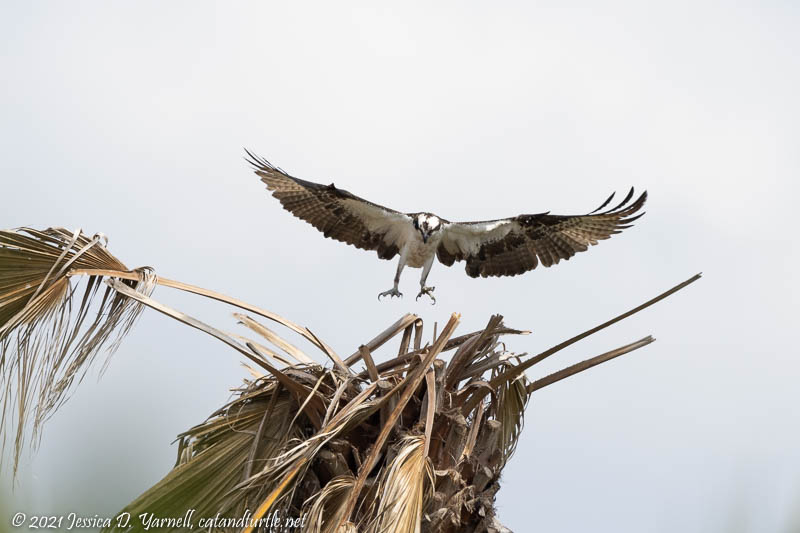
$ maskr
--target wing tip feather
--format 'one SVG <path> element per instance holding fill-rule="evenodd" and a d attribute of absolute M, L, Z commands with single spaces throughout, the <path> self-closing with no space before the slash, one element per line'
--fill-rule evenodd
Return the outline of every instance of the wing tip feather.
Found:
<path fill-rule="evenodd" d="M 255 173 L 261 175 L 263 174 L 260 173 L 271 174 L 276 172 L 293 179 L 289 174 L 279 167 L 271 163 L 265 158 L 256 155 L 247 148 L 243 148 L 246 154 L 244 159 L 248 164 L 252 166 Z"/>

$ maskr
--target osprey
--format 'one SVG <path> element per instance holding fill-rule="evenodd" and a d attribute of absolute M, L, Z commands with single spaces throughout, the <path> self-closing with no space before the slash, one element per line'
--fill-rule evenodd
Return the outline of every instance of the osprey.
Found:
<path fill-rule="evenodd" d="M 467 222 L 451 222 L 429 212 L 402 213 L 368 201 L 331 184 L 327 186 L 293 177 L 267 161 L 248 152 L 248 161 L 272 193 L 288 211 L 309 223 L 329 237 L 363 249 L 376 251 L 379 258 L 388 260 L 399 254 L 393 287 L 377 296 L 402 297 L 398 285 L 404 266 L 422 268 L 418 298 L 427 294 L 435 304 L 434 288 L 425 284 L 435 258 L 448 267 L 459 261 L 465 261 L 467 274 L 472 277 L 513 276 L 534 269 L 540 262 L 545 268 L 566 259 L 627 227 L 644 213 L 634 216 L 644 204 L 647 196 L 646 191 L 633 202 L 633 187 L 621 203 L 612 208 L 602 211 L 612 200 L 614 193 L 597 209 L 588 214 L 572 216 L 553 215 L 548 212 L 487 221 Z"/>

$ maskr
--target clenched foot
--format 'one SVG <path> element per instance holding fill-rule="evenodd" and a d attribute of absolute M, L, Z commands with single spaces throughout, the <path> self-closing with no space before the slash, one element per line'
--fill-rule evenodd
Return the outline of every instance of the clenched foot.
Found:
<path fill-rule="evenodd" d="M 398 287 L 393 287 L 392 289 L 379 293 L 378 298 L 379 302 L 383 296 L 397 297 L 401 298 L 402 297 L 402 293 L 396 288 Z"/>
<path fill-rule="evenodd" d="M 432 293 L 434 292 L 435 287 L 429 287 L 423 286 L 420 291 L 416 298 L 417 301 L 421 296 L 426 295 L 430 297 L 432 301 L 431 305 L 434 305 L 436 302 L 436 300 Z"/>

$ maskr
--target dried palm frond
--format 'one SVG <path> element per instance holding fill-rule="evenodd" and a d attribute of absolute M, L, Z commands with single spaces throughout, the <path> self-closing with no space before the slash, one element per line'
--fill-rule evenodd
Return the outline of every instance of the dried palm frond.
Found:
<path fill-rule="evenodd" d="M 241 391 L 241 395 L 205 422 L 180 435 L 178 464 L 165 478 L 124 509 L 134 517 L 147 512 L 162 517 L 172 516 L 177 509 L 194 509 L 197 516 L 214 517 L 218 513 L 223 517 L 242 516 L 246 510 L 258 504 L 272 488 L 269 484 L 251 485 L 244 491 L 235 489 L 251 476 L 251 472 L 260 470 L 266 466 L 266 458 L 279 456 L 289 448 L 304 440 L 303 427 L 291 422 L 295 407 L 290 394 L 274 379 L 254 383 Z"/>
<path fill-rule="evenodd" d="M 700 278 L 699 274 L 641 305 L 532 357 L 507 351 L 503 336 L 529 333 L 504 326 L 502 316 L 494 315 L 480 331 L 453 337 L 461 316 L 455 314 L 423 347 L 423 321 L 409 313 L 364 344 L 354 343 L 352 356 L 344 359 L 306 328 L 253 305 L 205 289 L 154 276 L 149 269 L 128 270 L 108 253 L 100 237 L 89 238 L 79 232 L 26 230 L 0 233 L 0 374 L 7 397 L 16 393 L 19 422 L 34 403 L 38 421 L 58 406 L 76 375 L 79 380 L 102 345 L 113 351 L 144 305 L 209 335 L 249 359 L 251 380 L 236 392 L 236 397 L 204 422 L 179 435 L 176 465 L 163 479 L 125 508 L 126 516 L 159 516 L 164 530 L 264 531 L 349 532 L 418 531 L 490 533 L 507 531 L 495 517 L 494 500 L 502 470 L 514 452 L 523 427 L 524 411 L 534 391 L 651 343 L 649 336 L 529 383 L 524 372 L 551 355 L 659 301 Z M 283 325 L 321 351 L 332 362 L 330 369 L 316 363 L 308 354 L 246 314 L 236 313 L 235 318 L 275 350 L 242 335 L 226 333 L 153 299 L 149 294 L 156 283 L 221 301 Z M 105 289 L 96 318 L 87 311 L 100 286 L 100 278 L 105 278 Z M 125 526 L 113 521 L 111 530 L 145 531 L 143 522 L 132 520 Z M 379 350 L 399 336 L 399 348 L 381 362 Z M 89 277 L 81 298 L 69 278 L 81 275 Z"/>
<path fill-rule="evenodd" d="M 290 422 L 301 437 L 285 442 L 280 449 L 267 449 L 249 457 L 248 462 L 260 466 L 234 487 L 226 477 L 214 481 L 212 473 L 203 478 L 220 487 L 214 492 L 225 495 L 224 505 L 209 508 L 198 494 L 176 501 L 162 481 L 125 510 L 144 510 L 147 502 L 171 502 L 158 507 L 163 516 L 179 516 L 186 507 L 232 520 L 248 518 L 237 523 L 245 533 L 262 528 L 275 516 L 293 517 L 302 522 L 301 530 L 310 533 L 356 531 L 375 533 L 382 531 L 507 532 L 495 517 L 494 501 L 501 473 L 515 449 L 523 426 L 524 411 L 533 392 L 566 377 L 653 342 L 650 336 L 530 383 L 519 369 L 533 359 L 543 359 L 575 341 L 565 342 L 530 359 L 506 351 L 501 335 L 525 333 L 507 328 L 496 314 L 481 331 L 451 338 L 459 319 L 455 315 L 430 344 L 420 349 L 421 320 L 411 315 L 402 318 L 371 343 L 375 350 L 402 333 L 399 355 L 376 364 L 372 350 L 363 345 L 345 362 L 363 360 L 366 370 L 345 373 L 336 365 L 324 372 L 317 367 L 291 366 L 282 370 L 288 375 L 308 374 L 307 383 L 315 383 L 325 408 L 323 425 L 318 429 L 309 416 L 296 414 L 302 407 L 302 399 L 285 393 L 284 398 L 292 407 L 268 417 L 278 428 Z M 249 399 L 262 387 L 276 386 L 274 377 L 266 377 L 240 392 Z M 198 437 L 184 438 L 179 454 L 195 453 L 201 447 Z M 241 453 L 228 466 L 240 473 Z M 274 524 L 270 531 L 296 531 L 284 521 L 282 529 Z M 164 481 L 183 476 L 178 467 Z M 472 411 L 464 407 L 480 393 Z M 617 318 L 589 331 L 597 331 L 616 322 Z M 215 414 L 210 421 L 225 417 L 229 410 Z M 441 354 L 455 350 L 448 362 Z M 235 431 L 225 437 L 235 442 Z M 661 300 L 663 294 L 643 307 Z M 262 401 L 257 409 L 267 409 Z"/>
<path fill-rule="evenodd" d="M 344 513 L 349 495 L 356 480 L 352 474 L 343 474 L 333 478 L 322 488 L 308 499 L 302 513 L 306 520 L 306 531 L 312 531 L 322 533 L 337 533 L 337 525 L 345 519 Z"/>
<path fill-rule="evenodd" d="M 331 348 L 306 329 L 273 313 L 219 293 L 177 281 L 157 277 L 150 267 L 130 269 L 106 249 L 107 239 L 101 234 L 89 236 L 80 230 L 19 228 L 0 232 L 0 389 L 3 395 L 3 405 L 0 411 L 0 437 L 4 449 L 10 428 L 14 428 L 14 474 L 30 426 L 35 445 L 41 435 L 41 425 L 68 397 L 71 386 L 81 381 L 100 352 L 106 352 L 104 368 L 146 304 L 176 319 L 220 338 L 280 378 L 293 394 L 304 395 L 310 389 L 285 376 L 265 359 L 258 344 L 239 336 L 232 338 L 149 299 L 155 285 L 163 285 L 229 304 L 274 321 L 297 333 L 329 357 L 337 357 Z M 274 333 L 273 344 L 284 350 L 292 345 L 281 344 L 281 338 Z M 313 364 L 312 360 L 295 347 L 290 355 L 302 354 L 304 363 Z M 319 400 L 312 399 L 311 411 L 320 408 Z"/>
<path fill-rule="evenodd" d="M 502 463 L 503 467 L 513 454 L 523 428 L 524 412 L 530 396 L 527 390 L 527 380 L 524 374 L 516 378 L 501 384 L 496 393 L 496 399 L 490 402 L 489 417 L 496 420 L 501 424 L 498 436 L 498 448 L 501 452 L 503 458 Z M 504 370 L 504 367 L 498 367 L 497 372 Z"/>
<path fill-rule="evenodd" d="M 369 512 L 370 520 L 363 529 L 367 533 L 421 533 L 422 516 L 426 503 L 432 499 L 434 484 L 433 468 L 429 459 L 425 453 L 425 436 L 413 435 L 404 438 L 399 442 L 396 454 L 378 480 L 377 494 L 381 496 L 374 501 L 375 510 Z"/>
<path fill-rule="evenodd" d="M 127 267 L 105 249 L 105 238 L 99 234 L 89 237 L 80 231 L 70 232 L 59 227 L 41 231 L 23 228 L 16 231 L 0 231 L 0 387 L 3 391 L 2 427 L 8 424 L 16 426 L 15 447 L 15 469 L 24 442 L 28 416 L 33 415 L 33 434 L 35 443 L 40 424 L 64 401 L 71 386 L 82 379 L 91 362 L 104 348 L 109 357 L 116 350 L 123 336 L 129 331 L 142 309 L 134 300 L 120 296 L 109 288 L 102 288 L 99 276 L 90 276 L 84 284 L 71 283 L 68 273 L 73 269 L 85 268 L 129 272 Z M 149 269 L 140 269 L 135 274 L 135 281 L 124 281 L 131 290 L 148 295 L 154 287 L 154 278 Z M 95 299 L 101 300 L 92 308 Z"/>

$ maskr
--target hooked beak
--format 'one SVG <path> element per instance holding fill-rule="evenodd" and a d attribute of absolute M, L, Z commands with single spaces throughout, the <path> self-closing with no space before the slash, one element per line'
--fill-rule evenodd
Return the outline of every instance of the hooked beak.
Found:
<path fill-rule="evenodd" d="M 425 243 L 426 244 L 428 239 L 430 235 L 428 233 L 422 232 L 423 243 Z"/>

